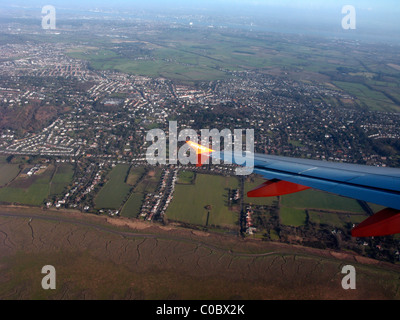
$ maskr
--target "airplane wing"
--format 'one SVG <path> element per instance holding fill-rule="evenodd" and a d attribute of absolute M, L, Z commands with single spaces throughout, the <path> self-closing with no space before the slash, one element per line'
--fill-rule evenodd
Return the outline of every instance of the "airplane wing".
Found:
<path fill-rule="evenodd" d="M 268 180 L 262 185 L 248 193 L 248 197 L 263 197 L 278 196 L 298 192 L 312 188 L 351 198 L 381 205 L 388 208 L 373 215 L 352 230 L 352 236 L 359 237 L 381 236 L 400 233 L 400 169 L 341 163 L 258 154 L 254 154 L 254 165 L 253 172 L 262 176 Z M 205 155 L 223 160 L 231 158 L 234 162 L 235 157 L 230 154 L 216 152 L 210 149 L 196 149 L 196 143 L 189 143 L 199 155 Z M 201 164 L 199 156 L 197 161 Z"/>

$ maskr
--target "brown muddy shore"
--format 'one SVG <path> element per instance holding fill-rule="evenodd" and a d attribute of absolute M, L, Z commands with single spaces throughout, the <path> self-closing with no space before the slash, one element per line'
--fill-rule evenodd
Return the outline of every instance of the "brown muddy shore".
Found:
<path fill-rule="evenodd" d="M 182 228 L 176 225 L 164 226 L 149 222 L 123 218 L 114 218 L 84 214 L 78 211 L 64 210 L 43 210 L 39 208 L 4 206 L 0 208 L 0 299 L 150 299 L 154 300 L 175 299 L 223 299 L 320 300 L 373 299 L 378 300 L 399 299 L 400 266 L 363 257 L 351 253 L 317 249 L 280 243 L 244 239 L 231 235 L 217 234 Z M 57 290 L 43 290 L 41 286 L 43 275 L 40 270 L 46 265 L 54 266 L 57 272 Z M 356 290 L 343 290 L 341 283 L 343 278 L 342 267 L 350 264 L 356 268 Z"/>

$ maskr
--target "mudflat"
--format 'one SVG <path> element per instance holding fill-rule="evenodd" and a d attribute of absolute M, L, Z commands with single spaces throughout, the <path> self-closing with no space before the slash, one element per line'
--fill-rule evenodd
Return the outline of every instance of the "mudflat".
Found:
<path fill-rule="evenodd" d="M 243 239 L 235 236 L 217 234 L 183 228 L 173 225 L 164 226 L 139 220 L 83 214 L 77 211 L 42 210 L 38 208 L 18 207 L 0 207 L 0 299 L 150 299 L 154 300 L 175 299 L 309 299 L 398 299 L 400 266 L 358 256 L 351 253 L 317 249 L 272 242 Z M 40 272 L 44 265 L 53 265 L 56 270 L 56 290 L 44 290 L 40 284 L 45 275 Z M 356 270 L 356 290 L 343 290 L 341 283 L 344 276 L 341 271 L 344 265 L 353 265 Z"/>

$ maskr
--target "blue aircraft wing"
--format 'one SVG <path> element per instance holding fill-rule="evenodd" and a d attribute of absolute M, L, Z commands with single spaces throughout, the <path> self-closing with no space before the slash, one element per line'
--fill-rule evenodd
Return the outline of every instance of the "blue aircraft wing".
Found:
<path fill-rule="evenodd" d="M 250 192 L 247 196 L 254 197 L 282 195 L 301 191 L 307 189 L 300 186 L 312 188 L 351 198 L 381 205 L 389 208 L 374 215 L 353 229 L 352 235 L 357 237 L 378 236 L 400 233 L 400 169 L 383 167 L 377 167 L 362 165 L 285 157 L 260 154 L 247 154 L 245 157 L 253 157 L 251 170 L 270 181 Z M 244 155 L 235 158 L 235 153 L 213 152 L 210 156 L 236 164 L 245 165 L 243 161 Z M 238 158 L 242 161 L 234 161 Z"/>

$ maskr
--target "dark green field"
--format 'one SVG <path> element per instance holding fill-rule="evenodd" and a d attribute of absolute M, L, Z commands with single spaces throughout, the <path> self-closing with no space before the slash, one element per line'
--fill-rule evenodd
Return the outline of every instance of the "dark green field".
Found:
<path fill-rule="evenodd" d="M 2 187 L 9 183 L 11 181 L 17 176 L 20 171 L 19 165 L 17 164 L 12 164 L 0 163 L 0 187 Z"/>
<path fill-rule="evenodd" d="M 398 112 L 400 109 L 400 107 L 396 105 L 382 93 L 378 91 L 369 88 L 364 85 L 359 83 L 355 83 L 334 81 L 334 84 L 341 89 L 358 98 L 361 104 L 367 106 L 369 109 L 377 111 L 385 111 Z"/>
<path fill-rule="evenodd" d="M 138 216 L 146 194 L 149 193 L 154 193 L 157 189 L 159 185 L 162 171 L 159 167 L 150 169 L 145 167 L 132 167 L 130 171 L 128 176 L 127 181 L 131 186 L 135 186 L 131 191 L 129 198 L 125 203 L 122 209 L 121 214 L 122 216 L 132 218 L 137 218 Z"/>
<path fill-rule="evenodd" d="M 140 212 L 141 207 L 144 200 L 144 194 L 135 192 L 133 192 L 130 196 L 128 200 L 125 204 L 122 210 L 121 215 L 122 216 L 130 218 L 137 218 Z"/>
<path fill-rule="evenodd" d="M 50 193 L 53 195 L 59 195 L 63 193 L 65 189 L 71 182 L 73 178 L 74 174 L 74 168 L 72 165 L 68 164 L 60 164 L 62 165 L 58 166 L 57 170 L 51 182 L 51 188 Z"/>
<path fill-rule="evenodd" d="M 228 204 L 228 197 L 229 189 L 237 189 L 239 185 L 237 177 L 226 177 L 202 174 L 197 174 L 195 184 L 191 185 L 177 184 L 175 189 L 174 198 L 169 207 L 166 214 L 169 219 L 206 226 L 208 215 L 208 225 L 224 226 L 230 228 L 235 227 L 238 220 L 238 212 L 229 209 Z"/>
<path fill-rule="evenodd" d="M 305 210 L 301 209 L 282 207 L 281 206 L 280 213 L 281 224 L 297 227 L 304 225 L 305 225 L 306 219 L 306 215 Z"/>
<path fill-rule="evenodd" d="M 309 211 L 310 219 L 311 222 L 319 224 L 323 224 L 339 228 L 344 228 L 348 223 L 355 224 L 361 223 L 363 221 L 368 217 L 364 214 L 354 214 L 350 215 L 344 214 L 334 213 Z"/>
<path fill-rule="evenodd" d="M 281 196 L 281 202 L 282 206 L 294 208 L 306 209 L 307 208 L 309 209 L 314 208 L 339 211 L 360 213 L 364 213 L 364 211 L 356 200 L 351 199 L 327 193 L 315 190 L 307 190 L 302 192 L 289 195 Z"/>
<path fill-rule="evenodd" d="M 46 169 L 46 171 L 39 175 L 35 175 L 31 177 L 19 177 L 6 187 L 0 189 L 0 201 L 2 202 L 23 204 L 32 205 L 42 205 L 49 195 L 50 193 L 50 185 L 55 168 L 55 166 L 51 165 Z"/>
<path fill-rule="evenodd" d="M 96 209 L 119 209 L 122 204 L 124 200 L 128 195 L 131 189 L 131 187 L 127 184 L 125 182 L 129 169 L 129 165 L 116 165 L 113 169 L 108 176 L 108 181 L 104 187 L 100 191 L 97 195 L 95 199 Z"/>
<path fill-rule="evenodd" d="M 178 181 L 176 181 L 180 184 L 192 184 L 194 181 L 195 177 L 195 173 L 191 171 L 180 171 L 178 177 Z"/>

